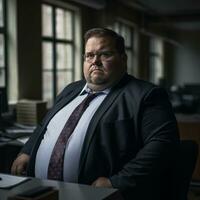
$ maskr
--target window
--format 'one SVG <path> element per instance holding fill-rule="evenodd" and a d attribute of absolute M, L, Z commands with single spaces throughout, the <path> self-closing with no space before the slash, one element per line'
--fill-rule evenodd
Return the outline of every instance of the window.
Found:
<path fill-rule="evenodd" d="M 0 86 L 6 87 L 7 85 L 7 65 L 6 52 L 7 48 L 6 35 L 6 15 L 5 10 L 6 12 L 5 6 L 5 2 L 4 0 L 0 0 Z"/>
<path fill-rule="evenodd" d="M 126 23 L 122 21 L 118 21 L 114 23 L 114 30 L 118 33 L 123 36 L 125 40 L 125 44 L 126 52 L 128 58 L 127 67 L 128 73 L 135 75 L 137 75 L 136 52 L 137 45 L 136 44 L 137 41 L 136 40 L 137 35 L 134 29 L 133 25 Z"/>
<path fill-rule="evenodd" d="M 150 38 L 150 81 L 156 84 L 160 84 L 160 82 L 164 77 L 163 60 L 163 43 L 161 39 L 155 37 L 151 37 L 153 38 Z"/>
<path fill-rule="evenodd" d="M 77 59 L 77 55 L 81 54 L 80 47 L 80 32 L 78 23 L 77 18 L 77 11 L 63 6 L 59 6 L 45 3 L 46 4 L 42 4 L 42 66 L 43 88 L 43 99 L 47 101 L 51 105 L 53 101 L 59 92 L 68 84 L 78 78 L 80 78 L 81 73 L 80 70 L 80 62 L 77 60 L 81 60 L 81 56 Z"/>

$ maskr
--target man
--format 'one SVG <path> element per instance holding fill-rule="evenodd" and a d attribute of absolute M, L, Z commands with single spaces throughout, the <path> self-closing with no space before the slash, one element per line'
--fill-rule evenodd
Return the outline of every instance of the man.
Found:
<path fill-rule="evenodd" d="M 102 187 L 112 187 L 120 189 L 126 199 L 160 199 L 159 187 L 166 171 L 171 167 L 179 140 L 176 122 L 167 94 L 164 90 L 154 85 L 135 78 L 127 74 L 127 58 L 124 45 L 124 39 L 112 30 L 101 28 L 96 28 L 88 31 L 85 35 L 84 74 L 85 79 L 71 84 L 65 88 L 57 98 L 54 106 L 46 116 L 41 125 L 37 127 L 36 131 L 25 145 L 17 159 L 14 162 L 11 170 L 13 174 L 22 174 L 26 169 L 27 175 L 34 176 L 41 178 L 48 178 L 50 161 L 55 144 L 63 128 L 65 123 L 77 105 L 79 104 L 86 98 L 88 91 L 99 94 L 92 100 L 80 119 L 68 140 L 65 147 L 63 176 L 63 180 L 69 182 L 74 182 Z"/>

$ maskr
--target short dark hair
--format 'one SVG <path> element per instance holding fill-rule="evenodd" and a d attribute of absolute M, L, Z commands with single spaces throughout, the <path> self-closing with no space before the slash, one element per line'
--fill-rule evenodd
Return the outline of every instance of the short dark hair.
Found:
<path fill-rule="evenodd" d="M 112 37 L 115 42 L 117 51 L 121 54 L 125 54 L 125 49 L 124 38 L 120 35 L 114 31 L 110 29 L 106 28 L 94 28 L 89 30 L 85 33 L 84 37 L 85 41 L 85 45 L 86 44 L 89 38 L 94 37 Z"/>

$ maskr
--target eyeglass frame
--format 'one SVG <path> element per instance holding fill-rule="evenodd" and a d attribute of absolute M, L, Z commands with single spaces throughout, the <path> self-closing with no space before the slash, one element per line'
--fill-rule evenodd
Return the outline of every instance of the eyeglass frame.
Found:
<path fill-rule="evenodd" d="M 93 61 L 96 55 L 97 56 L 99 57 L 101 61 L 107 61 L 115 54 L 119 52 L 116 51 L 100 51 L 96 52 L 90 52 L 83 54 L 84 61 L 89 62 L 89 63 Z M 103 56 L 105 57 L 102 57 Z"/>

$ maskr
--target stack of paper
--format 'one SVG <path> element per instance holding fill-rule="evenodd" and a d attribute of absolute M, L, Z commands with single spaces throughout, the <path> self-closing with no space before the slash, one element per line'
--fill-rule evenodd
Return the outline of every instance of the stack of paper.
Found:
<path fill-rule="evenodd" d="M 27 125 L 33 126 L 38 124 L 42 119 L 43 118 L 45 113 L 46 113 L 46 107 L 47 103 L 45 101 L 31 100 L 20 100 L 17 104 L 17 122 L 22 124 Z"/>

